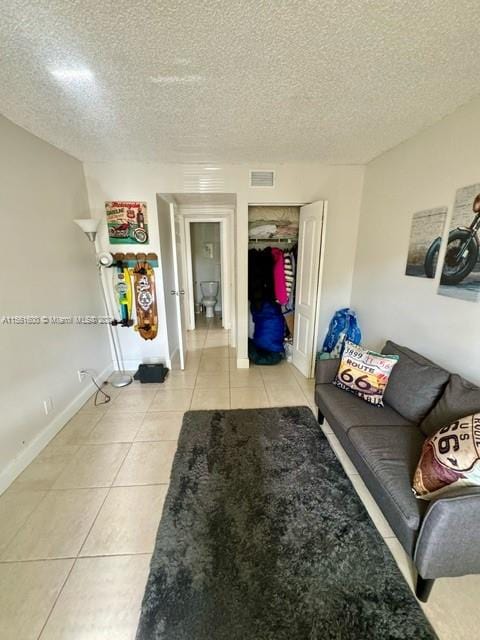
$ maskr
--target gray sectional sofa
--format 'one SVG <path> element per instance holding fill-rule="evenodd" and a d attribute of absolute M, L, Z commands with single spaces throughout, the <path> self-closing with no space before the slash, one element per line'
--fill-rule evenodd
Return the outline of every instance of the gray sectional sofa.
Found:
<path fill-rule="evenodd" d="M 423 601 L 427 600 L 435 578 L 480 573 L 480 488 L 462 488 L 447 497 L 439 497 L 429 502 L 415 498 L 412 489 L 413 477 L 426 437 L 458 418 L 480 411 L 480 389 L 457 375 L 451 373 L 411 350 L 388 341 L 381 352 L 400 356 L 393 370 L 384 396 L 385 408 L 377 408 L 352 394 L 336 387 L 332 383 L 339 365 L 339 359 L 317 361 L 315 397 L 320 424 L 326 419 L 352 461 L 405 550 L 412 558 L 418 572 L 416 596 Z"/>

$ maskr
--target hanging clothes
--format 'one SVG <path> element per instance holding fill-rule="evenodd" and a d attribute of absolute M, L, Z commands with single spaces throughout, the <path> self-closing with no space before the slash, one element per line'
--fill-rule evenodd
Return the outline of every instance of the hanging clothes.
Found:
<path fill-rule="evenodd" d="M 251 303 L 252 311 L 260 309 L 264 302 L 274 302 L 275 298 L 274 279 L 273 274 L 274 266 L 271 248 L 268 247 L 262 250 L 250 249 L 248 255 L 248 263 L 249 267 L 248 274 L 248 296 Z"/>
<path fill-rule="evenodd" d="M 284 268 L 286 287 L 287 292 L 289 299 L 292 292 L 294 284 L 294 273 L 292 261 L 292 255 L 288 252 L 284 251 Z"/>
<path fill-rule="evenodd" d="M 295 245 L 284 251 L 277 247 L 268 247 L 262 250 L 250 248 L 248 256 L 249 262 L 248 293 L 253 324 L 248 334 L 253 338 L 251 344 L 264 354 L 284 354 L 284 348 L 285 340 L 292 340 L 294 328 L 294 314 L 296 249 Z"/>
<path fill-rule="evenodd" d="M 294 250 L 284 252 L 284 265 L 286 285 L 288 296 L 287 304 L 282 305 L 282 310 L 290 335 L 293 336 L 294 330 L 294 310 L 295 288 L 295 264 L 296 266 Z"/>
<path fill-rule="evenodd" d="M 275 298 L 280 305 L 285 305 L 288 301 L 288 294 L 286 285 L 284 265 L 284 256 L 283 251 L 275 247 L 271 247 L 271 252 L 273 259 L 273 275 Z"/>

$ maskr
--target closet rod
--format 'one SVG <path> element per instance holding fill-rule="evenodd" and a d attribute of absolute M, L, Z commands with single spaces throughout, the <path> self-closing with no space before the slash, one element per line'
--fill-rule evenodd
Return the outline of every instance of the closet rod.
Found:
<path fill-rule="evenodd" d="M 298 238 L 249 238 L 249 243 L 258 243 L 262 242 L 273 243 L 279 242 L 280 243 L 292 244 L 298 242 Z"/>

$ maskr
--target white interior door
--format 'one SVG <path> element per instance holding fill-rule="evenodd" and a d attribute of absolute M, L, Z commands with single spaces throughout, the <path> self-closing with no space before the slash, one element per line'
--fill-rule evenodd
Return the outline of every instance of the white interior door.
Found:
<path fill-rule="evenodd" d="M 312 376 L 315 361 L 317 332 L 317 307 L 319 291 L 319 279 L 321 259 L 324 202 L 320 201 L 301 207 L 300 212 L 298 254 L 296 269 L 295 318 L 293 345 L 293 363 L 301 373 L 308 378 Z"/>
<path fill-rule="evenodd" d="M 173 289 L 167 294 L 174 296 L 177 310 L 176 317 L 178 333 L 179 363 L 181 369 L 185 369 L 186 349 L 185 308 L 185 293 L 182 260 L 182 227 L 180 217 L 176 212 L 174 204 L 170 204 L 170 218 L 172 249 L 173 265 Z"/>

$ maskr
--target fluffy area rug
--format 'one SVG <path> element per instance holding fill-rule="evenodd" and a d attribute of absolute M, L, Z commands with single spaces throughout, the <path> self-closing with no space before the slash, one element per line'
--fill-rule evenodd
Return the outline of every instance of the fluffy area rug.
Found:
<path fill-rule="evenodd" d="M 428 640 L 437 638 L 350 483 L 311 411 L 306 406 L 247 410 L 190 411 L 185 415 L 142 607 L 137 640 Z"/>

